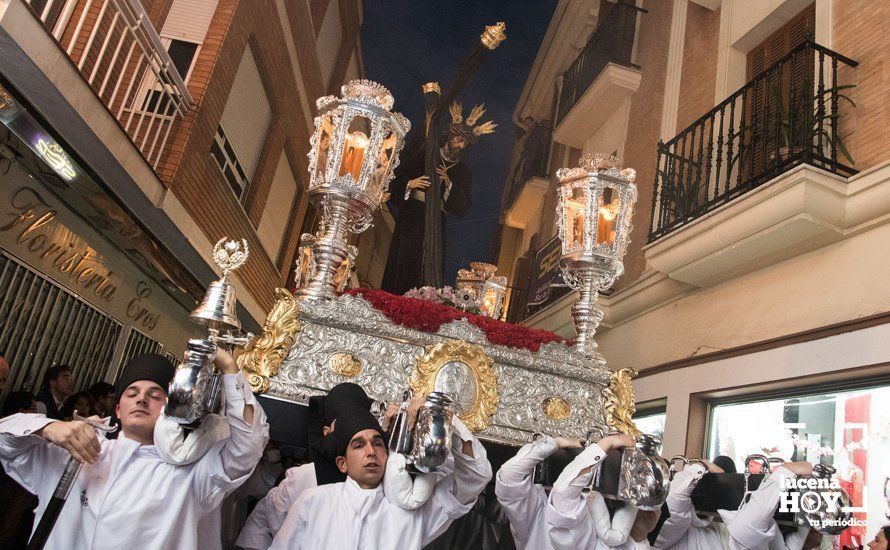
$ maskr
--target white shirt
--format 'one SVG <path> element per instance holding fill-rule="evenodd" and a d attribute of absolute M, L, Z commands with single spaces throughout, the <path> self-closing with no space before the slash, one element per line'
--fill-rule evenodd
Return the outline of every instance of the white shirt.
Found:
<path fill-rule="evenodd" d="M 783 536 L 773 516 L 778 508 L 781 491 L 781 483 L 783 479 L 796 479 L 797 475 L 784 467 L 780 466 L 768 476 L 752 494 L 749 501 L 734 512 L 719 510 L 731 538 L 729 547 L 734 550 L 801 550 L 809 531 L 809 527 L 801 527 L 796 531 Z"/>
<path fill-rule="evenodd" d="M 288 469 L 285 478 L 278 486 L 273 488 L 253 509 L 240 533 L 236 543 L 238 547 L 253 550 L 265 550 L 270 546 L 274 537 L 285 521 L 288 511 L 293 504 L 304 491 L 318 486 L 316 478 L 315 467 L 313 463 L 310 463 Z"/>
<path fill-rule="evenodd" d="M 669 494 L 666 501 L 670 515 L 663 524 L 654 545 L 657 550 L 727 550 L 731 549 L 727 530 L 719 522 L 713 523 L 709 520 L 698 517 L 692 503 L 691 496 L 697 484 L 707 471 L 703 465 L 695 463 L 687 466 L 675 475 L 671 482 Z"/>
<path fill-rule="evenodd" d="M 349 477 L 346 482 L 326 485 L 304 491 L 291 508 L 283 525 L 274 539 L 269 550 L 330 549 L 382 550 L 387 549 L 419 549 L 443 533 L 453 521 L 467 513 L 492 476 L 491 468 L 484 447 L 455 416 L 452 444 L 454 471 L 439 481 L 428 501 L 417 509 L 403 509 L 390 502 L 384 495 L 382 482 L 376 489 L 363 489 Z M 462 449 L 462 442 L 472 442 L 473 456 L 464 455 Z"/>
<path fill-rule="evenodd" d="M 45 548 L 55 550 L 120 549 L 159 550 L 197 548 L 197 520 L 221 503 L 225 495 L 245 481 L 262 455 L 268 434 L 265 414 L 253 396 L 245 379 L 239 374 L 222 376 L 226 399 L 226 413 L 231 430 L 230 437 L 214 446 L 201 460 L 189 465 L 177 466 L 164 462 L 153 445 L 141 445 L 122 436 L 115 440 L 102 439 L 98 462 L 83 466 Z M 17 414 L 0 421 L 0 460 L 7 473 L 40 499 L 35 522 L 36 527 L 70 457 L 67 451 L 32 434 L 52 421 L 39 414 Z M 248 425 L 243 416 L 244 405 L 253 405 L 253 423 Z"/>
<path fill-rule="evenodd" d="M 240 533 L 241 526 L 245 525 L 248 515 L 248 498 L 264 498 L 274 486 L 283 469 L 278 461 L 271 463 L 262 458 L 253 472 L 245 482 L 227 496 L 221 505 L 210 512 L 201 519 L 198 525 L 198 550 L 219 550 L 223 548 L 233 548 Z M 268 543 L 272 543 L 270 534 Z"/>
<path fill-rule="evenodd" d="M 597 444 L 588 447 L 573 460 L 559 476 L 551 491 L 545 513 L 549 529 L 550 543 L 555 550 L 603 550 L 610 549 L 633 550 L 649 550 L 650 546 L 647 541 L 636 542 L 628 535 L 638 510 L 626 502 L 610 520 L 603 497 L 599 493 L 591 492 L 585 497 L 582 490 L 590 484 L 595 471 L 599 468 L 607 454 Z M 590 472 L 581 474 L 588 467 Z"/>
<path fill-rule="evenodd" d="M 540 439 L 521 448 L 515 456 L 505 462 L 495 476 L 495 492 L 502 509 L 509 520 L 512 534 L 518 550 L 546 550 L 554 548 L 550 543 L 546 521 L 544 515 L 548 497 L 543 487 L 533 482 L 535 466 L 558 450 L 556 442 L 550 436 L 545 436 Z"/>

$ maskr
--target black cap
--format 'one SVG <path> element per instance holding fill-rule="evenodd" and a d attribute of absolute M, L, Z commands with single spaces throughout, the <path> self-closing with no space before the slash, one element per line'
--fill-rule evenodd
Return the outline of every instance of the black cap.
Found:
<path fill-rule="evenodd" d="M 362 387 L 353 383 L 340 383 L 332 388 L 322 402 L 320 407 L 323 424 L 327 426 L 337 419 L 344 410 L 353 407 L 358 407 L 370 410 L 372 401 Z"/>
<path fill-rule="evenodd" d="M 372 429 L 383 435 L 383 432 L 376 418 L 366 408 L 351 406 L 353 407 L 345 407 L 340 411 L 334 431 L 325 438 L 333 437 L 332 444 L 322 445 L 333 452 L 334 456 L 345 456 L 346 451 L 349 443 L 356 434 L 367 429 Z"/>
<path fill-rule="evenodd" d="M 737 473 L 737 469 L 735 463 L 732 458 L 724 455 L 721 455 L 714 458 L 712 462 L 717 466 L 721 468 L 725 473 Z"/>
<path fill-rule="evenodd" d="M 117 401 L 128 386 L 137 381 L 148 380 L 156 383 L 166 391 L 174 376 L 175 368 L 172 362 L 162 355 L 151 353 L 135 356 L 126 364 L 120 377 L 117 382 L 115 400 Z"/>
<path fill-rule="evenodd" d="M 309 409 L 306 434 L 310 460 L 314 461 L 319 453 L 324 426 L 329 426 L 340 415 L 340 411 L 345 407 L 355 406 L 370 409 L 372 401 L 359 385 L 347 382 L 335 385 L 326 396 L 314 396 L 309 399 Z"/>

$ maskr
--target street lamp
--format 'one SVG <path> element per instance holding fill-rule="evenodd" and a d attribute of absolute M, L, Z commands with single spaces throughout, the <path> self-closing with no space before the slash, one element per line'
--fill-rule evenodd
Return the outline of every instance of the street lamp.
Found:
<path fill-rule="evenodd" d="M 410 123 L 402 114 L 391 112 L 394 99 L 385 87 L 368 80 L 354 80 L 341 87 L 341 97 L 326 96 L 316 100 L 318 115 L 314 118 L 315 127 L 309 155 L 309 197 L 320 213 L 320 226 L 314 242 L 299 261 L 312 263 L 298 266 L 298 274 L 303 273 L 304 279 L 296 294 L 304 299 L 334 298 L 344 272 L 348 274 L 354 251 L 347 242 L 350 234 L 363 232 L 371 226 L 374 214 L 386 199 L 388 185 L 399 162 L 398 155 L 404 144 L 404 137 L 410 128 Z"/>
<path fill-rule="evenodd" d="M 634 205 L 636 201 L 635 171 L 631 169 L 620 170 L 620 161 L 612 155 L 598 154 L 581 156 L 579 168 L 562 168 L 556 172 L 559 183 L 557 214 L 561 243 L 561 257 L 560 266 L 566 282 L 573 289 L 579 291 L 579 299 L 572 307 L 572 316 L 576 330 L 576 349 L 585 355 L 598 356 L 593 336 L 604 315 L 597 305 L 598 292 L 609 288 L 624 271 L 622 260 L 628 244 Z"/>

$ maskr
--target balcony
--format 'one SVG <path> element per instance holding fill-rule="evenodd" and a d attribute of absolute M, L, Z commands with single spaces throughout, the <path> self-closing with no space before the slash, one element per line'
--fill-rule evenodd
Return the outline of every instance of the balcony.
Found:
<path fill-rule="evenodd" d="M 639 68 L 631 62 L 638 14 L 648 11 L 619 1 L 603 18 L 568 70 L 564 74 L 557 107 L 557 125 L 553 136 L 556 141 L 578 148 L 582 147 L 587 138 L 603 125 L 625 99 L 638 89 L 641 79 Z"/>
<path fill-rule="evenodd" d="M 852 218 L 846 181 L 857 172 L 840 136 L 840 124 L 847 105 L 854 106 L 847 94 L 854 84 L 842 81 L 839 75 L 850 75 L 857 62 L 812 42 L 804 42 L 665 144 L 660 142 L 646 258 L 650 266 L 678 281 L 698 287 L 711 286 L 753 270 L 772 265 L 845 238 Z"/>
<path fill-rule="evenodd" d="M 112 115 L 151 167 L 157 172 L 173 128 L 188 112 L 193 102 L 185 84 L 169 56 L 141 3 L 137 0 L 27 0 L 26 4 L 65 53 L 92 90 Z"/>
<path fill-rule="evenodd" d="M 544 125 L 536 124 L 523 139 L 517 142 L 514 149 L 518 158 L 508 177 L 502 197 L 502 207 L 507 225 L 524 229 L 530 217 L 539 215 L 540 206 L 549 187 L 549 153 L 551 142 L 551 129 Z"/>
<path fill-rule="evenodd" d="M 856 173 L 839 133 L 840 108 L 842 101 L 852 101 L 843 93 L 854 85 L 841 83 L 837 74 L 842 66 L 857 67 L 857 62 L 812 42 L 805 42 L 756 77 L 668 142 L 659 144 L 649 243 L 702 216 L 801 164 L 808 164 L 839 175 L 849 176 Z"/>

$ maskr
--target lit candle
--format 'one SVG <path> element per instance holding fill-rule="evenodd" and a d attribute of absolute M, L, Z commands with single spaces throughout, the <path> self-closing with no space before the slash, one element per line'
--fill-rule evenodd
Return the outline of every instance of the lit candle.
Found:
<path fill-rule="evenodd" d="M 496 303 L 497 303 L 497 291 L 490 289 L 486 291 L 483 299 L 482 310 L 490 316 L 493 316 Z"/>
<path fill-rule="evenodd" d="M 613 224 L 618 212 L 618 202 L 615 201 L 607 205 L 602 206 L 598 209 L 597 244 L 606 244 L 610 246 L 614 243 L 615 235 Z"/>
<path fill-rule="evenodd" d="M 339 176 L 350 174 L 357 183 L 361 172 L 365 153 L 369 143 L 369 138 L 363 133 L 358 131 L 347 135 L 345 140 L 344 151 Z"/>

